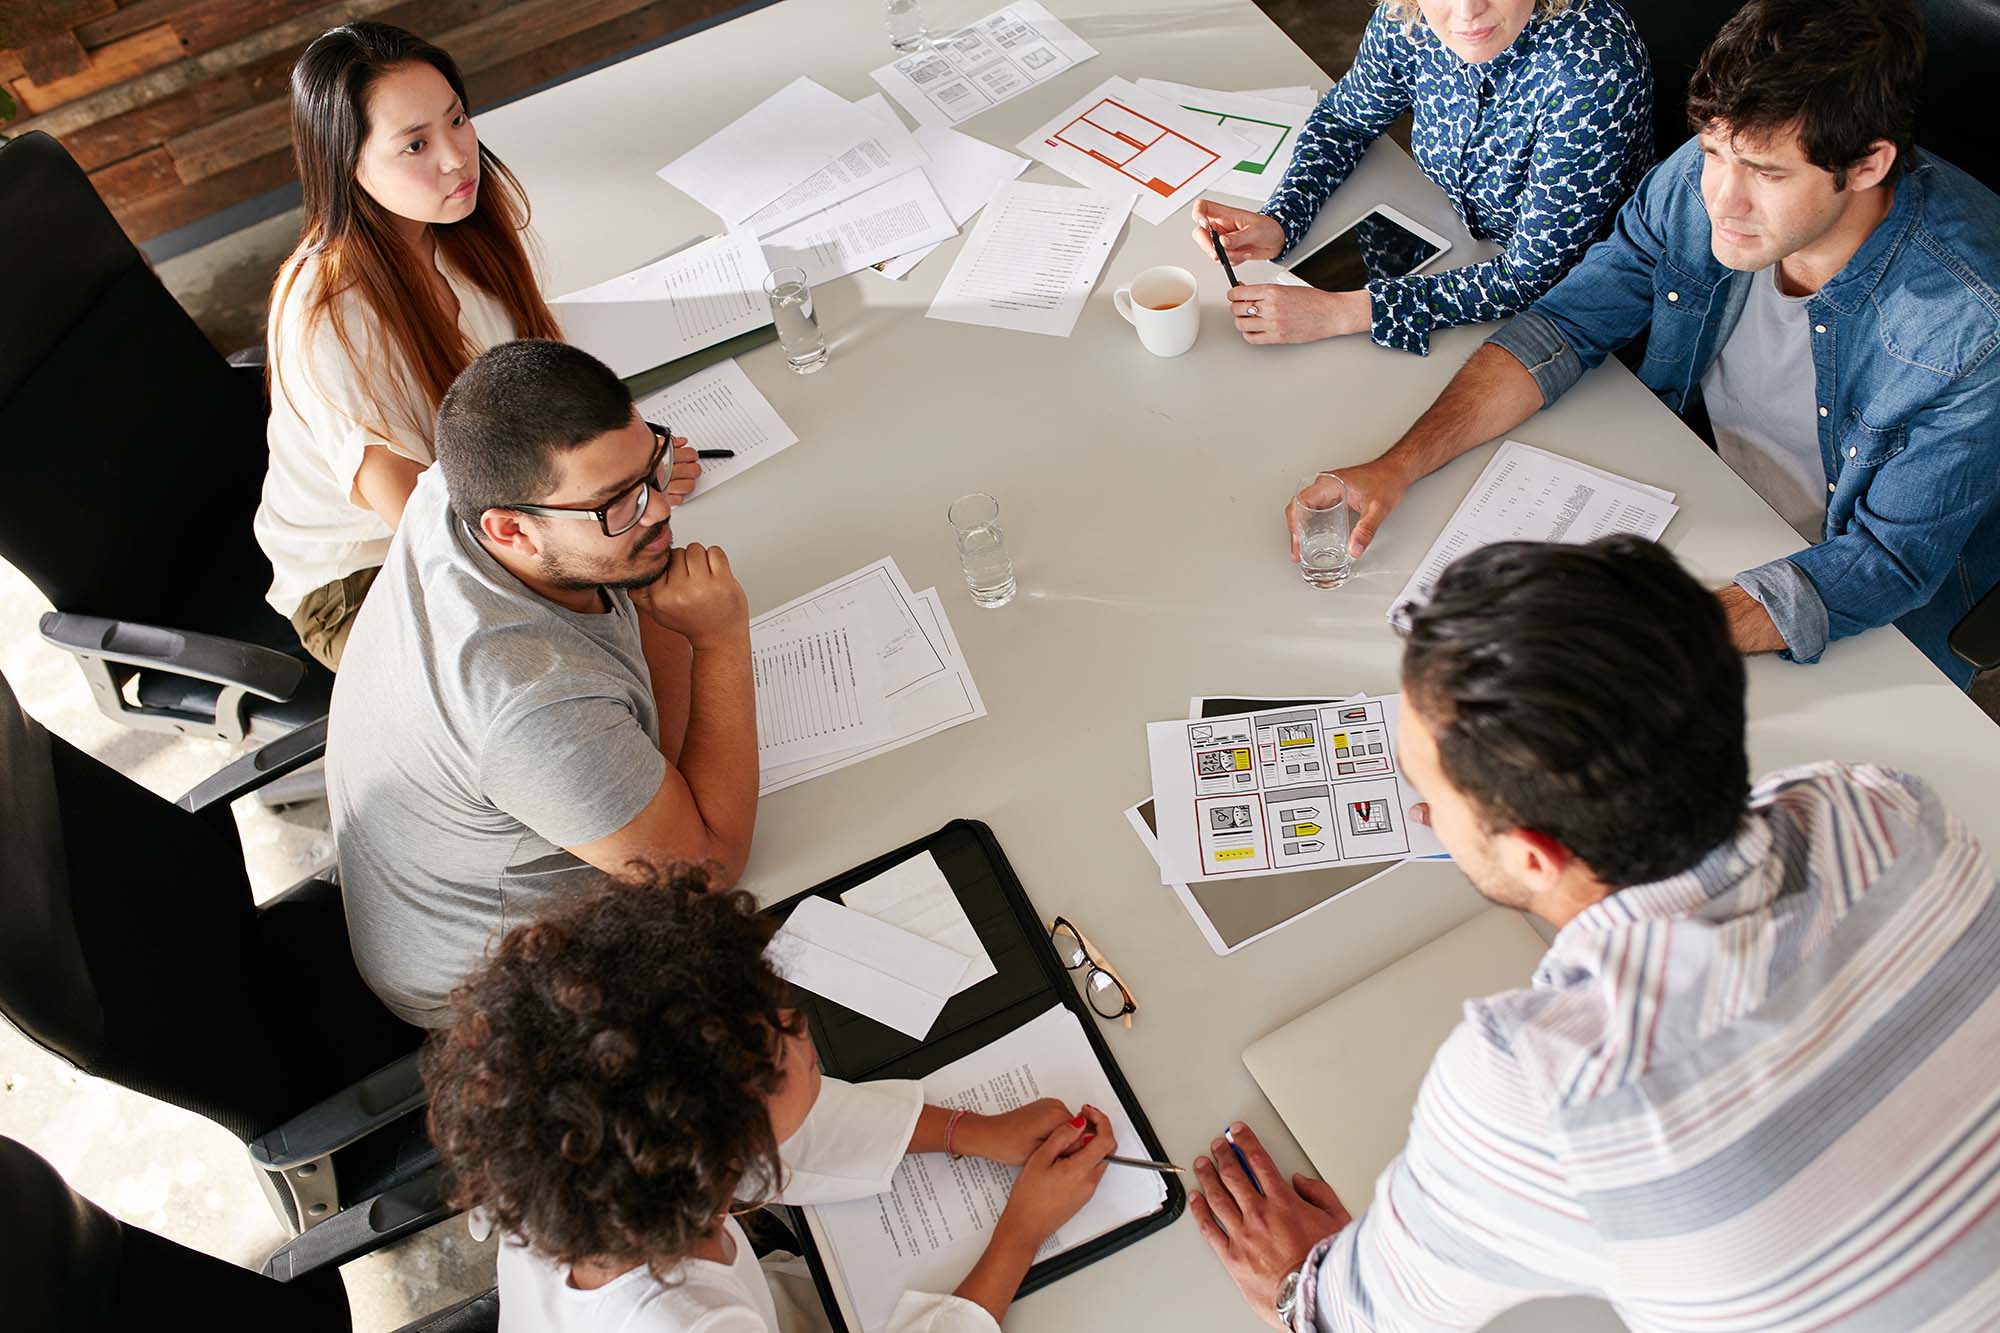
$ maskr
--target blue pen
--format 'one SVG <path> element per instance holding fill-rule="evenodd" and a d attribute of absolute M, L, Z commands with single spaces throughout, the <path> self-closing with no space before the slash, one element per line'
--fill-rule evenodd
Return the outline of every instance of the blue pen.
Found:
<path fill-rule="evenodd" d="M 1260 1196 L 1265 1194 L 1241 1148 L 1236 1144 L 1233 1135 L 1233 1127 L 1225 1127 L 1224 1137 L 1247 1178 Z"/>

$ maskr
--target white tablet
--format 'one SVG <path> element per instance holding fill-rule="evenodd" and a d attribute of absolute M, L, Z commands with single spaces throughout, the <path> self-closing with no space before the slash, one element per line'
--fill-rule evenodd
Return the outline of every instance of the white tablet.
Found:
<path fill-rule="evenodd" d="M 1370 279 L 1399 277 L 1426 271 L 1452 247 L 1450 242 L 1392 207 L 1377 204 L 1350 226 L 1315 249 L 1283 263 L 1289 272 L 1316 288 L 1331 292 L 1362 289 Z"/>

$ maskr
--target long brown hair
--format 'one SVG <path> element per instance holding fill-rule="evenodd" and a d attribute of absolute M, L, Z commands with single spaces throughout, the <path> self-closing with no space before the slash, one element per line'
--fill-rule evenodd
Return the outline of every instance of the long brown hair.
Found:
<path fill-rule="evenodd" d="M 291 126 L 305 215 L 300 243 L 277 274 L 270 304 L 274 329 L 295 280 L 308 261 L 318 259 L 318 272 L 307 298 L 304 326 L 328 317 L 336 298 L 355 291 L 395 365 L 373 364 L 356 351 L 343 320 L 331 320 L 336 336 L 355 364 L 376 377 L 369 396 L 383 413 L 400 406 L 424 432 L 450 384 L 476 354 L 393 226 L 390 214 L 356 182 L 356 168 L 369 130 L 364 100 L 373 82 L 398 65 L 427 62 L 445 78 L 468 117 L 472 112 L 462 75 L 451 55 L 402 28 L 361 20 L 322 33 L 303 53 L 291 74 Z M 530 216 L 526 197 L 516 177 L 481 143 L 476 209 L 460 222 L 432 227 L 435 242 L 446 261 L 506 309 L 519 337 L 561 339 L 560 327 L 539 292 L 522 238 Z M 274 390 L 281 386 L 275 337 L 269 358 Z"/>

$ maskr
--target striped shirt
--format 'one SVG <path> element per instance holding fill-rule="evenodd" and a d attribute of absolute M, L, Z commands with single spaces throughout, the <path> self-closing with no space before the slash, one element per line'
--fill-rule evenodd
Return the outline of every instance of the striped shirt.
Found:
<path fill-rule="evenodd" d="M 1825 763 L 1778 772 L 1757 785 L 1738 835 L 1683 875 L 1617 892 L 1565 925 L 1526 989 L 1473 1002 L 1428 1071 L 1404 1152 L 1379 1179 L 1373 1207 L 1308 1258 L 1301 1329 L 1332 1330 L 1476 1329 L 1501 1310 L 1537 1296 L 1581 1293 L 1606 1297 L 1633 1329 L 1735 1333 L 1740 1330 L 1988 1330 L 2000 1328 L 2000 896 L 1993 867 L 1969 833 L 1919 780 L 1879 768 Z"/>

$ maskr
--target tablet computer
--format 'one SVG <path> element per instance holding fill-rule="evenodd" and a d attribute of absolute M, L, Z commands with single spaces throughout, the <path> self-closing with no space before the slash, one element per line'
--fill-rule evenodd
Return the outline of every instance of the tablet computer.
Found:
<path fill-rule="evenodd" d="M 1331 292 L 1362 289 L 1370 279 L 1399 277 L 1419 273 L 1434 265 L 1452 247 L 1449 241 L 1392 207 L 1377 204 L 1350 226 L 1316 248 L 1284 264 L 1291 273 L 1316 288 Z"/>

